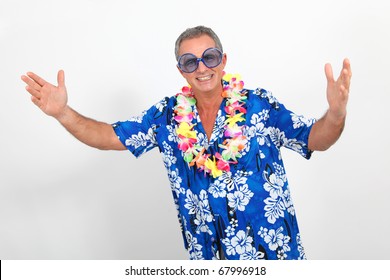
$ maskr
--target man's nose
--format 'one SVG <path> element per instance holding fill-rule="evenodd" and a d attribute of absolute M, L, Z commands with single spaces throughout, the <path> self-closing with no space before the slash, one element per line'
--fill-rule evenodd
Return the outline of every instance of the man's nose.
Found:
<path fill-rule="evenodd" d="M 199 59 L 197 71 L 202 72 L 206 71 L 208 68 L 201 59 L 200 61 Z"/>

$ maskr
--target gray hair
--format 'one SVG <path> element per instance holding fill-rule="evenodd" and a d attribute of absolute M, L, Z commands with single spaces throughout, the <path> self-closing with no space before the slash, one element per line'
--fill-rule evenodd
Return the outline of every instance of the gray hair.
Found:
<path fill-rule="evenodd" d="M 215 47 L 222 51 L 223 53 L 223 50 L 222 45 L 220 40 L 214 31 L 210 28 L 203 26 L 195 26 L 197 27 L 187 28 L 177 39 L 175 45 L 175 53 L 176 59 L 178 62 L 179 56 L 179 50 L 181 43 L 185 40 L 190 39 L 197 38 L 203 35 L 207 35 L 213 39 L 215 43 Z"/>

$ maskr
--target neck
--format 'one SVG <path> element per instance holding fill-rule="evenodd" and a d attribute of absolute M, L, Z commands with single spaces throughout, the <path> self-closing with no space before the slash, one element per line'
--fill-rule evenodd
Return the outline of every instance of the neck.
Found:
<path fill-rule="evenodd" d="M 212 111 L 218 110 L 223 99 L 222 95 L 222 88 L 212 93 L 210 92 L 204 93 L 198 93 L 194 92 L 195 97 L 196 101 L 196 105 L 198 110 L 203 112 Z"/>

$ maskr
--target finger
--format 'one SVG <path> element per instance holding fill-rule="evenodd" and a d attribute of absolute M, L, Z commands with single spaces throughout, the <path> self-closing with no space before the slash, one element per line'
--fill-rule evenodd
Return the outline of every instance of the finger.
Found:
<path fill-rule="evenodd" d="M 342 99 L 342 101 L 344 101 L 348 100 L 349 92 L 349 91 L 345 86 L 341 85 L 340 88 L 340 96 Z"/>
<path fill-rule="evenodd" d="M 42 96 L 40 91 L 35 89 L 35 88 L 28 85 L 27 84 L 26 89 L 32 96 L 33 96 L 39 99 L 42 97 L 40 96 Z"/>
<path fill-rule="evenodd" d="M 57 80 L 59 88 L 60 87 L 65 87 L 65 75 L 63 70 L 60 70 L 57 75 Z"/>
<path fill-rule="evenodd" d="M 343 62 L 343 69 L 346 69 L 348 73 L 350 79 L 352 76 L 352 74 L 350 62 L 348 58 L 345 58 Z"/>
<path fill-rule="evenodd" d="M 41 103 L 39 99 L 33 96 L 32 95 L 31 100 L 36 106 L 40 107 L 41 105 Z"/>
<path fill-rule="evenodd" d="M 41 86 L 33 80 L 28 77 L 24 75 L 21 77 L 22 81 L 26 83 L 28 87 L 38 90 L 42 89 L 41 88 Z M 27 87 L 26 88 L 27 90 Z"/>
<path fill-rule="evenodd" d="M 351 77 L 349 72 L 347 71 L 349 70 L 343 69 L 341 75 L 341 81 L 345 88 L 349 90 L 350 85 L 350 81 Z"/>
<path fill-rule="evenodd" d="M 46 81 L 34 73 L 33 72 L 29 72 L 28 71 L 27 76 L 30 78 L 35 81 L 35 82 L 41 86 L 42 86 L 47 83 Z"/>
<path fill-rule="evenodd" d="M 351 68 L 349 60 L 346 57 L 343 62 L 343 68 L 341 72 L 340 77 L 342 82 L 346 88 L 347 89 L 349 89 L 350 84 L 350 80 L 352 76 Z"/>
<path fill-rule="evenodd" d="M 333 83 L 334 81 L 333 71 L 332 68 L 331 64 L 327 63 L 325 66 L 325 73 L 328 83 Z"/>

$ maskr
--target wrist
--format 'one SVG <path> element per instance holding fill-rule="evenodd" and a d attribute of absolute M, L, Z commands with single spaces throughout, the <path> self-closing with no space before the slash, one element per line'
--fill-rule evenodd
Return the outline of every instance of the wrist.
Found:
<path fill-rule="evenodd" d="M 330 108 L 329 108 L 326 115 L 329 122 L 330 122 L 335 125 L 343 125 L 345 121 L 347 112 L 345 111 L 347 110 L 333 110 Z"/>
<path fill-rule="evenodd" d="M 55 115 L 53 115 L 54 118 L 62 124 L 66 123 L 68 119 L 69 119 L 72 112 L 72 109 L 68 106 L 66 105 L 63 109 L 62 111 Z"/>

